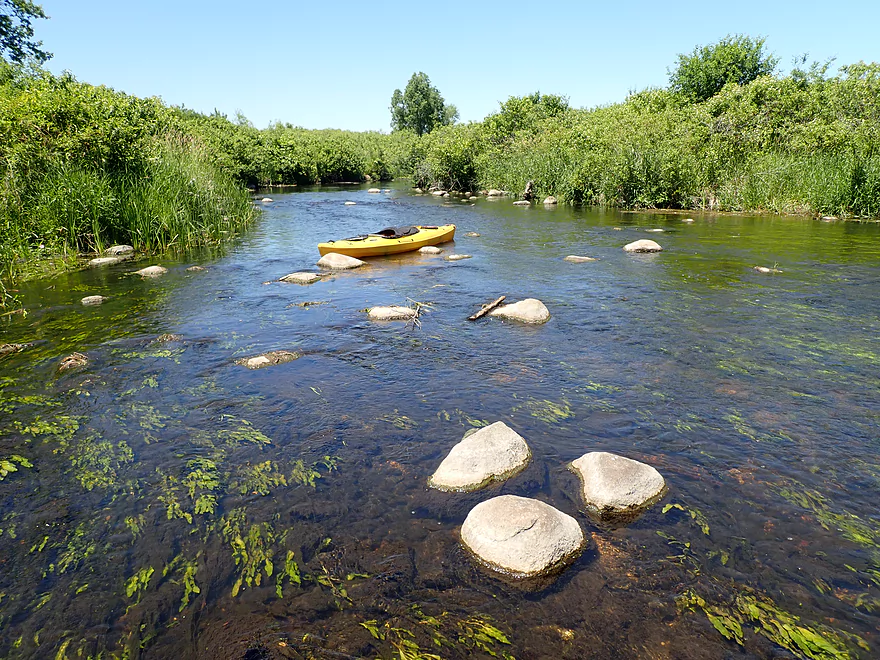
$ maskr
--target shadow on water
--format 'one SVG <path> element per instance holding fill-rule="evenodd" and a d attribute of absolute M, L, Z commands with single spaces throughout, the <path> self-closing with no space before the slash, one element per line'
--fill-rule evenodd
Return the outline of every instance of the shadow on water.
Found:
<path fill-rule="evenodd" d="M 567 209 L 515 208 L 507 201 L 465 203 L 409 194 L 401 186 L 379 196 L 351 187 L 276 193 L 255 228 L 222 252 L 197 252 L 79 272 L 27 285 L 20 294 L 28 314 L 3 321 L 0 342 L 33 344 L 0 358 L 0 657 L 134 657 L 138 658 L 543 657 L 579 658 L 870 657 L 877 652 L 880 599 L 880 524 L 876 512 L 880 409 L 880 226 L 761 216 L 692 216 Z M 457 533 L 470 508 L 489 497 L 506 493 L 536 497 L 579 519 L 590 541 L 583 555 L 554 580 L 524 586 L 501 579 L 477 565 L 461 546 Z M 569 462 L 591 449 L 617 452 L 657 466 L 670 486 L 665 499 L 628 526 L 600 527 L 585 514 Z M 501 419 L 528 439 L 534 462 L 518 476 L 473 495 L 428 491 L 425 479 L 466 431 Z M 363 269 L 333 274 L 310 286 L 280 283 L 279 276 L 315 268 L 317 242 L 393 225 L 456 223 L 458 239 L 440 256 L 413 254 L 373 260 Z M 554 316 L 542 327 L 466 317 L 498 295 L 541 298 Z M 367 322 L 364 308 L 429 302 L 419 328 Z M 271 350 L 298 351 L 300 359 L 254 371 L 233 362 Z M 660 254 L 627 255 L 621 246 L 648 237 L 664 246 Z M 90 357 L 86 367 L 59 373 L 59 360 L 75 350 Z M 170 269 L 161 279 L 141 280 L 130 272 L 157 262 Z M 80 305 L 85 295 L 108 296 L 100 308 Z M 561 261 L 569 253 L 598 259 L 577 265 Z M 760 274 L 753 266 L 777 267 L 782 273 Z M 448 263 L 449 252 L 473 257 Z"/>

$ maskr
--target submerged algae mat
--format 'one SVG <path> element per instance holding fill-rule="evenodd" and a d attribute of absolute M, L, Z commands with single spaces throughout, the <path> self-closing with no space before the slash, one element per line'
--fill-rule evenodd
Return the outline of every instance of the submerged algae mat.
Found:
<path fill-rule="evenodd" d="M 880 232 L 876 225 L 826 223 L 796 218 L 698 216 L 685 227 L 676 215 L 509 208 L 495 201 L 462 208 L 400 190 L 382 198 L 348 187 L 275 195 L 260 224 L 224 252 L 188 254 L 64 275 L 16 291 L 26 312 L 3 320 L 0 343 L 27 345 L 0 357 L 0 658 L 523 658 L 553 656 L 565 658 L 871 658 L 880 653 L 880 522 L 875 507 L 880 485 Z M 474 504 L 501 493 L 537 497 L 578 518 L 590 539 L 584 555 L 553 581 L 523 586 L 488 574 L 461 549 L 457 530 Z M 318 241 L 404 223 L 457 224 L 461 238 L 445 248 L 474 256 L 457 264 L 419 253 L 374 261 L 358 271 L 335 274 L 307 288 L 275 282 L 283 274 L 314 265 Z M 613 451 L 657 466 L 670 485 L 667 497 L 629 527 L 598 527 L 581 510 L 578 481 L 565 465 L 590 450 Z M 470 495 L 428 491 L 426 478 L 464 432 L 501 419 L 526 437 L 534 456 L 529 468 L 507 482 Z M 466 317 L 501 294 L 543 299 L 554 318 L 541 328 Z M 365 307 L 422 302 L 421 327 L 366 321 Z M 273 350 L 296 351 L 300 359 L 254 371 L 238 368 L 235 360 Z M 627 256 L 620 247 L 660 227 L 661 254 Z M 156 262 L 170 269 L 164 277 L 144 282 L 127 272 Z M 86 366 L 59 373 L 58 363 L 75 350 L 89 356 Z M 82 307 L 78 300 L 91 293 L 109 297 L 101 307 Z M 598 257 L 587 265 L 561 261 L 572 252 Z M 777 266 L 782 274 L 758 274 L 753 265 Z"/>

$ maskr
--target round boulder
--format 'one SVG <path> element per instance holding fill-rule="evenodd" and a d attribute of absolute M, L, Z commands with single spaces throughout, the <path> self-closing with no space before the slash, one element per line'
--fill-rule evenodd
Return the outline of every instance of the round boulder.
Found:
<path fill-rule="evenodd" d="M 443 249 L 439 248 L 435 246 L 425 246 L 417 250 L 423 254 L 439 254 L 443 252 Z"/>
<path fill-rule="evenodd" d="M 134 247 L 127 245 L 115 245 L 105 250 L 105 254 L 111 256 L 120 256 L 129 255 L 134 252 Z"/>
<path fill-rule="evenodd" d="M 641 239 L 625 245 L 623 249 L 628 252 L 635 253 L 649 253 L 662 251 L 662 247 L 654 241 L 646 239 Z"/>
<path fill-rule="evenodd" d="M 295 283 L 304 285 L 313 283 L 321 279 L 321 276 L 314 273 L 302 272 L 295 272 L 280 278 L 279 281 L 291 283 Z"/>
<path fill-rule="evenodd" d="M 98 295 L 84 297 L 81 301 L 81 304 L 88 306 L 93 306 L 100 305 L 108 298 Z"/>
<path fill-rule="evenodd" d="M 636 518 L 646 508 L 661 498 L 666 489 L 665 480 L 655 468 L 643 463 L 607 452 L 589 452 L 572 462 L 570 468 L 581 478 L 583 499 L 587 508 L 601 519 L 610 520 L 630 520 Z"/>
<path fill-rule="evenodd" d="M 595 261 L 597 260 L 595 258 L 584 256 L 570 255 L 565 257 L 564 256 L 564 261 L 575 263 L 581 263 Z"/>
<path fill-rule="evenodd" d="M 575 559 L 585 546 L 585 537 L 578 522 L 572 517 L 541 501 L 512 495 L 503 495 L 480 503 L 471 510 L 462 526 L 461 533 L 462 542 L 480 560 L 494 570 L 516 577 L 535 577 L 546 573 Z"/>
<path fill-rule="evenodd" d="M 349 256 L 331 252 L 323 256 L 317 263 L 318 267 L 337 270 L 341 270 L 357 268 L 365 265 L 365 262 Z"/>
<path fill-rule="evenodd" d="M 505 424 L 499 421 L 480 429 L 464 438 L 454 446 L 428 481 L 429 486 L 443 491 L 468 492 L 480 489 L 491 482 L 504 480 L 524 469 L 531 457 L 531 453 L 524 439 Z"/>
<path fill-rule="evenodd" d="M 553 196 L 548 196 L 543 200 L 543 204 L 546 205 L 557 205 L 558 203 L 558 199 Z"/>
<path fill-rule="evenodd" d="M 136 271 L 136 274 L 146 278 L 155 278 L 167 273 L 167 269 L 161 266 L 152 266 Z"/>
<path fill-rule="evenodd" d="M 116 264 L 122 260 L 118 257 L 111 256 L 109 257 L 102 257 L 93 259 L 89 261 L 89 267 L 98 267 Z"/>
<path fill-rule="evenodd" d="M 525 323 L 540 324 L 547 322 L 550 318 L 549 310 L 546 307 L 539 299 L 529 298 L 512 304 L 500 306 L 489 313 L 490 315 L 520 321 Z"/>
<path fill-rule="evenodd" d="M 378 306 L 369 309 L 368 314 L 370 320 L 379 321 L 404 320 L 412 319 L 416 317 L 416 309 L 402 306 Z"/>

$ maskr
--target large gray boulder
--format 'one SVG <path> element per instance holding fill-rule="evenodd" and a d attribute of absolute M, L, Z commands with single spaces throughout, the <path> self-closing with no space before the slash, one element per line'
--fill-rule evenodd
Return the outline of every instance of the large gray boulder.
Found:
<path fill-rule="evenodd" d="M 512 304 L 500 306 L 489 313 L 490 315 L 515 320 L 526 323 L 537 324 L 541 324 L 546 322 L 550 319 L 550 315 L 549 311 L 546 307 L 539 299 L 529 298 Z"/>
<path fill-rule="evenodd" d="M 623 249 L 628 252 L 635 253 L 642 253 L 659 252 L 663 249 L 659 244 L 652 240 L 646 239 L 641 239 L 625 245 Z"/>
<path fill-rule="evenodd" d="M 341 270 L 357 268 L 365 265 L 365 262 L 349 256 L 331 252 L 323 256 L 317 263 L 319 267 L 336 270 Z"/>
<path fill-rule="evenodd" d="M 655 468 L 644 463 L 606 452 L 589 452 L 571 463 L 571 469 L 580 477 L 582 485 L 582 494 L 586 507 L 601 519 L 618 520 L 626 520 L 636 518 L 646 508 L 661 498 L 666 489 L 665 480 Z"/>
<path fill-rule="evenodd" d="M 155 278 L 167 273 L 167 269 L 161 266 L 156 265 L 144 268 L 135 272 L 142 277 L 147 278 Z"/>
<path fill-rule="evenodd" d="M 524 469 L 531 457 L 531 453 L 524 439 L 504 423 L 499 421 L 481 429 L 464 438 L 454 446 L 428 481 L 428 486 L 444 491 L 468 492 L 480 489 L 493 481 L 504 480 Z"/>
<path fill-rule="evenodd" d="M 576 558 L 585 546 L 585 537 L 577 520 L 547 504 L 538 500 L 511 495 L 503 495 L 480 503 L 471 510 L 462 526 L 461 533 L 462 542 L 480 560 L 493 569 L 515 577 L 534 577 L 548 572 Z"/>
<path fill-rule="evenodd" d="M 313 283 L 321 279 L 320 275 L 314 273 L 304 272 L 295 272 L 280 278 L 279 281 L 283 282 L 300 284 L 304 285 Z"/>
<path fill-rule="evenodd" d="M 368 314 L 370 320 L 378 321 L 407 320 L 415 318 L 417 314 L 416 309 L 403 306 L 377 306 L 369 309 Z"/>

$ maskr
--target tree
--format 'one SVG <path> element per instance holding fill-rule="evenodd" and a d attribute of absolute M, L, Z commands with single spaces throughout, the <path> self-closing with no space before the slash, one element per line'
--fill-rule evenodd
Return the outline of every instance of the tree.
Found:
<path fill-rule="evenodd" d="M 29 0 L 0 0 L 0 54 L 14 63 L 21 64 L 31 57 L 40 65 L 50 58 L 51 54 L 40 49 L 42 42 L 33 40 L 34 33 L 30 19 L 47 18 L 41 6 L 33 3 Z"/>
<path fill-rule="evenodd" d="M 454 105 L 446 105 L 437 88 L 431 85 L 428 76 L 422 72 L 412 74 L 403 94 L 399 89 L 395 89 L 391 100 L 392 128 L 395 130 L 410 129 L 420 136 L 430 132 L 436 127 L 452 124 L 458 117 L 458 112 Z"/>
<path fill-rule="evenodd" d="M 773 73 L 780 60 L 764 53 L 765 38 L 752 39 L 742 35 L 728 36 L 716 44 L 696 47 L 690 55 L 679 54 L 677 68 L 669 74 L 670 88 L 693 102 L 702 102 L 717 94 L 727 83 L 747 84 L 760 76 Z"/>

